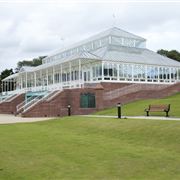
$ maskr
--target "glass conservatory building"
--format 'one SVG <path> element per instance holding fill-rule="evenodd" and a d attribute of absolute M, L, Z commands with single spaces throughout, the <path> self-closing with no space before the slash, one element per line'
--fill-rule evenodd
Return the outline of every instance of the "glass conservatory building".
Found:
<path fill-rule="evenodd" d="M 98 34 L 78 43 L 66 48 L 62 49 L 55 53 L 43 59 L 42 65 L 35 67 L 22 67 L 19 73 L 14 74 L 4 79 L 2 83 L 3 94 L 15 94 L 30 91 L 34 92 L 43 91 L 49 91 L 60 90 L 64 88 L 79 88 L 84 87 L 84 85 L 88 83 L 109 82 L 147 83 L 164 84 L 176 83 L 176 82 L 180 81 L 180 63 L 176 61 L 160 55 L 146 48 L 146 40 L 143 38 L 115 27 Z"/>

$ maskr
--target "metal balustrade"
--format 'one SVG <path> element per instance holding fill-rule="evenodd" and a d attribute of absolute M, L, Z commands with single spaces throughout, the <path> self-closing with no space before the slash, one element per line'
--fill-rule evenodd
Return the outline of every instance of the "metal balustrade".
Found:
<path fill-rule="evenodd" d="M 55 91 L 51 93 L 46 97 L 45 96 L 44 100 L 49 101 L 53 99 L 55 97 L 63 91 L 61 90 L 59 91 Z"/>
<path fill-rule="evenodd" d="M 15 94 L 11 96 L 4 101 L 6 102 L 10 102 L 14 100 L 16 98 L 22 94 Z"/>
<path fill-rule="evenodd" d="M 47 94 L 39 96 L 34 99 L 28 103 L 24 106 L 24 111 L 22 112 L 26 112 L 26 111 L 34 106 L 40 102 L 47 100 L 51 98 L 51 96 L 54 96 L 56 94 L 55 91 L 50 91 L 52 92 L 48 92 Z"/>
<path fill-rule="evenodd" d="M 0 97 L 0 104 L 4 102 L 9 102 L 13 100 L 13 99 L 17 97 L 17 94 L 13 94 L 9 95 L 5 95 Z"/>
<path fill-rule="evenodd" d="M 33 96 L 27 99 L 21 103 L 16 107 L 17 111 L 17 113 L 24 112 L 25 112 L 40 102 L 44 101 L 48 101 L 55 97 L 57 95 L 61 92 L 63 91 L 47 91 L 47 93 L 46 94 L 42 94 L 37 96 Z"/>
<path fill-rule="evenodd" d="M 37 103 L 41 101 L 39 100 L 42 100 L 43 96 L 37 96 L 37 97 L 33 99 L 29 102 L 26 104 L 25 105 L 23 108 L 23 112 L 27 111 L 29 109 L 33 106 L 37 104 Z"/>
<path fill-rule="evenodd" d="M 133 85 L 128 85 L 124 87 L 120 88 L 107 92 L 105 92 L 103 96 L 104 98 L 104 100 L 109 100 L 117 98 L 121 96 L 136 92 L 144 90 L 152 90 L 156 89 L 157 90 L 161 90 L 166 88 L 171 85 L 154 85 L 150 84 L 152 85 L 146 84 L 131 84 Z"/>
<path fill-rule="evenodd" d="M 35 97 L 36 96 L 34 96 L 27 98 L 27 99 L 16 106 L 16 109 L 17 113 L 18 113 L 23 110 L 24 107 L 27 103 L 28 102 L 32 101 Z"/>

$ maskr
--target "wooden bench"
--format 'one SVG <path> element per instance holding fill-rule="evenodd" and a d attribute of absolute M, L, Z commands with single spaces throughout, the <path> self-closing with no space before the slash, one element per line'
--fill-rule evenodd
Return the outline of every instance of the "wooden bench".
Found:
<path fill-rule="evenodd" d="M 149 108 L 145 109 L 145 111 L 147 114 L 147 116 L 149 116 L 149 112 L 166 112 L 166 117 L 168 117 L 168 113 L 170 110 L 170 104 L 166 105 L 149 105 Z"/>

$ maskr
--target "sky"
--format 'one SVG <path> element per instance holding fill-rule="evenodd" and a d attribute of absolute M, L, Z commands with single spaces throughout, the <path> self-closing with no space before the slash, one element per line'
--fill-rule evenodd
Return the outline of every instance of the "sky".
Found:
<path fill-rule="evenodd" d="M 143 37 L 147 39 L 147 48 L 156 51 L 159 49 L 165 49 L 170 50 L 175 49 L 180 51 L 180 6 L 180 2 L 171 1 L 167 2 L 162 1 L 128 1 L 112 1 L 104 0 L 80 1 L 72 1 L 68 0 L 64 1 L 52 0 L 13 0 L 0 1 L 0 72 L 6 68 L 15 68 L 18 61 L 26 60 L 30 60 L 35 57 L 47 55 L 57 50 L 84 39 L 90 36 L 115 26 Z"/>

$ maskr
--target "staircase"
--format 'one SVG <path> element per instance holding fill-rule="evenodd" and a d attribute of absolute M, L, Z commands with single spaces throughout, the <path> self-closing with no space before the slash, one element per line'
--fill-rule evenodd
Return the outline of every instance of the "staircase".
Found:
<path fill-rule="evenodd" d="M 11 95 L 4 95 L 0 97 L 0 104 L 4 102 L 10 102 L 11 100 L 12 99 L 17 95 L 15 94 Z"/>
<path fill-rule="evenodd" d="M 104 96 L 104 100 L 111 100 L 119 97 L 122 96 L 133 93 L 140 91 L 148 91 L 157 90 L 157 91 L 165 89 L 171 85 L 160 85 L 144 84 L 133 84 L 128 86 L 127 86 L 117 89 L 107 92 L 105 92 L 103 98 Z"/>
<path fill-rule="evenodd" d="M 16 106 L 16 110 L 17 114 L 21 113 L 29 102 L 32 102 L 35 98 L 35 96 L 33 96 L 25 100 Z"/>
<path fill-rule="evenodd" d="M 142 99 L 159 98 L 161 98 L 169 96 L 174 94 L 180 92 L 180 83 L 176 83 L 174 84 L 169 85 L 151 84 L 133 84 L 120 88 L 106 92 L 103 93 L 104 107 L 105 108 L 111 107 L 115 105 L 120 102 L 124 104 L 130 102 Z"/>
<path fill-rule="evenodd" d="M 62 91 L 48 91 L 47 93 L 42 95 L 42 94 L 35 97 L 36 96 L 33 96 L 27 99 L 18 105 L 17 104 L 16 110 L 17 114 L 24 113 L 28 111 L 29 110 L 34 107 L 41 102 L 49 101 L 53 98 Z"/>
<path fill-rule="evenodd" d="M 21 93 L 17 94 L 13 94 L 4 96 L 6 95 L 4 95 L 2 99 L 1 97 L 0 106 L 0 113 L 3 114 L 12 114 L 16 113 L 16 106 L 23 101 L 24 101 L 24 93 Z"/>

